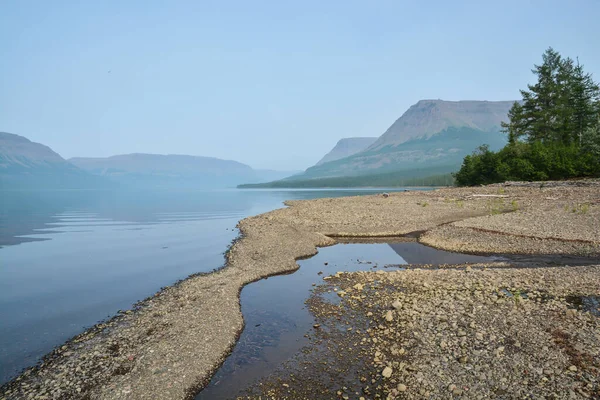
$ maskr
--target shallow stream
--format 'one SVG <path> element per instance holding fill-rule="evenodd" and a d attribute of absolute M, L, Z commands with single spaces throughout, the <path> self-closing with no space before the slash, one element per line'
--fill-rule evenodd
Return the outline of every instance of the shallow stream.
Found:
<path fill-rule="evenodd" d="M 209 385 L 197 395 L 195 399 L 227 399 L 234 398 L 254 382 L 269 375 L 287 360 L 292 358 L 308 341 L 305 336 L 312 328 L 314 320 L 304 304 L 310 295 L 312 287 L 323 282 L 323 277 L 334 274 L 339 271 L 349 272 L 384 269 L 399 269 L 408 264 L 451 264 L 499 261 L 498 257 L 478 256 L 448 252 L 428 247 L 413 241 L 395 241 L 391 240 L 387 243 L 347 243 L 319 249 L 319 253 L 310 259 L 299 261 L 300 268 L 295 273 L 267 278 L 248 285 L 241 291 L 241 307 L 246 325 L 232 353 L 213 377 Z"/>

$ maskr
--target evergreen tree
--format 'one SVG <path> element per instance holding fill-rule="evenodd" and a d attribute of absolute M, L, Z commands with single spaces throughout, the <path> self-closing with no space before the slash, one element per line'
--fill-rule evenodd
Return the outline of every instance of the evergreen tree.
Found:
<path fill-rule="evenodd" d="M 584 72 L 583 66 L 569 58 L 563 58 L 554 49 L 550 48 L 543 54 L 543 63 L 535 66 L 532 71 L 537 77 L 537 83 L 528 86 L 528 90 L 520 90 L 523 100 L 519 103 L 515 103 L 509 112 L 509 123 L 503 123 L 503 128 L 509 135 L 509 142 L 513 143 L 520 138 L 532 143 L 538 141 L 546 143 L 555 142 L 560 142 L 564 144 L 580 143 L 584 131 L 595 123 L 600 103 L 600 88 L 593 80 L 591 74 Z"/>
<path fill-rule="evenodd" d="M 457 185 L 474 185 L 513 180 L 532 180 L 563 179 L 577 177 L 600 176 L 600 86 L 593 81 L 591 74 L 585 72 L 582 65 L 569 58 L 562 58 L 558 52 L 550 48 L 543 54 L 543 64 L 535 66 L 532 72 L 537 76 L 537 82 L 521 92 L 522 101 L 514 103 L 508 114 L 509 122 L 502 124 L 504 131 L 508 134 L 509 144 L 497 153 L 492 152 L 485 146 L 481 146 L 471 155 L 465 157 L 461 169 L 454 175 Z"/>
<path fill-rule="evenodd" d="M 592 75 L 583 71 L 583 66 L 578 63 L 574 68 L 569 84 L 570 90 L 570 96 L 569 101 L 573 111 L 570 127 L 572 134 L 572 140 L 580 144 L 584 133 L 589 129 L 597 125 L 598 118 L 600 114 L 600 86 L 593 81 Z"/>

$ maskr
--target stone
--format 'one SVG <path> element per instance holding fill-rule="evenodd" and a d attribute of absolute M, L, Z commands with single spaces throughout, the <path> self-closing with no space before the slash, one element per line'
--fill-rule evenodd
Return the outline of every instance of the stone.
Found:
<path fill-rule="evenodd" d="M 385 316 L 386 321 L 391 322 L 392 322 L 394 318 L 393 319 L 393 315 L 392 311 L 388 310 Z"/>
<path fill-rule="evenodd" d="M 404 384 L 400 383 L 399 385 L 398 383 L 397 390 L 400 392 L 405 392 L 407 390 L 407 386 Z"/>
<path fill-rule="evenodd" d="M 395 300 L 392 304 L 392 307 L 397 310 L 401 308 L 402 306 L 402 305 L 399 300 Z"/>
<path fill-rule="evenodd" d="M 577 367 L 574 365 L 572 365 L 568 367 L 569 371 L 574 372 L 578 371 L 577 370 Z"/>
<path fill-rule="evenodd" d="M 386 378 L 390 378 L 392 374 L 393 370 L 391 369 L 393 368 L 387 367 L 386 366 L 382 372 L 382 376 Z"/>

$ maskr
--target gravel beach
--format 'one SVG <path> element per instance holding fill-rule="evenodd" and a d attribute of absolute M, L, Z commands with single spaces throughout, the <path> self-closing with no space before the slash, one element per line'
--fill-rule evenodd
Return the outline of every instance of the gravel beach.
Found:
<path fill-rule="evenodd" d="M 244 325 L 238 297 L 244 285 L 265 277 L 297 270 L 296 260 L 316 254 L 318 247 L 336 244 L 335 238 L 400 236 L 420 231 L 420 242 L 445 250 L 477 253 L 574 255 L 600 259 L 600 181 L 559 184 L 512 184 L 472 188 L 456 188 L 365 196 L 288 202 L 288 207 L 239 221 L 240 237 L 227 252 L 225 268 L 210 274 L 193 276 L 146 299 L 130 310 L 77 336 L 45 357 L 44 362 L 0 388 L 1 399 L 191 399 L 207 382 L 231 350 Z M 346 306 L 364 316 L 359 337 L 355 357 L 368 357 L 369 375 L 363 375 L 370 391 L 359 395 L 336 388 L 335 396 L 352 398 L 382 396 L 432 396 L 440 398 L 463 395 L 512 398 L 531 393 L 536 398 L 548 396 L 589 398 L 598 395 L 598 365 L 600 342 L 597 314 L 572 305 L 600 295 L 600 271 L 598 266 L 516 268 L 427 269 L 378 274 L 374 273 L 341 274 L 325 283 L 363 287 L 365 292 Z M 321 310 L 310 308 L 326 324 L 327 308 L 324 304 Z M 279 391 L 274 397 L 296 398 Z M 371 287 L 376 280 L 382 286 L 380 290 Z M 351 301 L 350 296 L 343 298 L 341 305 Z"/>

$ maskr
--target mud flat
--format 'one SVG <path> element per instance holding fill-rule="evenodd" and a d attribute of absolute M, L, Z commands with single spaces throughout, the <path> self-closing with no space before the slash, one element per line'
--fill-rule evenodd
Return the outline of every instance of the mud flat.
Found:
<path fill-rule="evenodd" d="M 314 255 L 318 247 L 336 244 L 333 238 L 400 236 L 420 230 L 420 242 L 442 249 L 478 253 L 499 253 L 577 255 L 594 259 L 600 254 L 600 184 L 597 180 L 575 184 L 489 186 L 480 188 L 444 189 L 428 192 L 393 193 L 386 197 L 380 195 L 290 202 L 289 207 L 246 219 L 239 223 L 241 238 L 228 251 L 226 267 L 212 274 L 191 277 L 158 293 L 131 310 L 80 335 L 48 355 L 38 367 L 29 370 L 0 389 L 0 398 L 180 399 L 191 398 L 204 386 L 232 349 L 244 325 L 238 297 L 242 286 L 265 277 L 298 269 L 297 259 Z M 548 345 L 540 350 L 549 364 L 541 373 L 549 381 L 557 375 L 566 380 L 570 373 L 587 374 L 581 385 L 573 388 L 573 393 L 592 395 L 597 388 L 597 366 L 585 360 L 577 365 L 576 359 L 598 356 L 598 328 L 588 310 L 564 311 L 560 296 L 578 294 L 581 299 L 593 299 L 600 287 L 597 266 L 557 268 L 531 275 L 532 286 L 517 280 L 514 285 L 501 269 L 466 273 L 450 270 L 427 270 L 431 278 L 420 276 L 414 271 L 382 278 L 398 289 L 387 294 L 383 289 L 373 292 L 384 308 L 407 285 L 416 285 L 421 278 L 437 289 L 428 294 L 444 299 L 463 278 L 473 276 L 471 287 L 481 287 L 483 299 L 496 287 L 505 286 L 518 290 L 547 291 L 559 299 L 541 305 L 541 317 L 532 311 L 524 319 L 535 333 L 530 345 L 525 337 L 518 342 L 533 350 L 535 343 L 544 343 L 541 329 L 553 320 L 549 318 L 554 310 L 575 321 L 570 331 L 558 318 L 558 341 L 564 343 L 561 352 Z M 474 330 L 485 327 L 484 337 L 494 351 L 506 354 L 510 346 L 502 345 L 500 330 L 509 331 L 519 321 L 464 296 L 464 308 L 474 315 Z M 379 395 L 395 395 L 417 384 L 400 373 L 400 360 L 393 360 L 392 345 L 409 347 L 409 343 L 390 343 L 388 349 L 381 348 L 378 362 L 392 363 L 389 371 L 382 368 L 388 387 L 383 386 Z M 417 307 L 409 314 L 414 330 L 403 323 L 392 327 L 404 335 L 414 335 L 435 324 L 431 313 Z M 429 359 L 421 358 L 415 364 L 422 383 L 426 378 L 431 391 L 439 389 L 439 381 L 423 370 Z M 496 365 L 487 353 L 475 353 L 465 350 L 465 355 L 474 369 L 479 356 L 495 371 Z M 446 396 L 469 392 L 461 380 L 448 384 Z M 467 338 L 466 328 L 457 319 L 456 338 Z M 423 354 L 438 351 L 428 341 Z M 449 335 L 446 344 L 458 354 L 458 350 Z M 400 321 L 401 312 L 396 309 L 391 321 Z M 438 369 L 453 376 L 453 371 L 440 364 Z M 572 335 L 580 335 L 582 339 L 573 345 Z M 495 323 L 504 317 L 508 324 Z M 555 381 L 562 388 L 566 381 Z M 426 325 L 414 328 L 417 321 Z M 548 286 L 548 280 L 557 284 Z"/>

